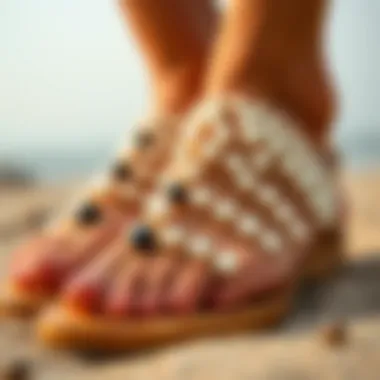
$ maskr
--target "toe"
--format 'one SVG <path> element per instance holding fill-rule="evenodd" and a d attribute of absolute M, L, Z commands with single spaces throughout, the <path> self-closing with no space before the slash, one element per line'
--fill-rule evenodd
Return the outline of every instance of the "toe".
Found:
<path fill-rule="evenodd" d="M 195 311 L 200 305 L 208 283 L 209 277 L 209 271 L 204 263 L 196 261 L 191 261 L 183 264 L 176 274 L 176 276 L 168 290 L 167 301 L 168 307 L 171 313 L 183 314 Z"/>
<path fill-rule="evenodd" d="M 124 264 L 122 269 L 118 273 L 110 288 L 105 305 L 105 312 L 116 317 L 124 317 L 130 315 L 140 314 L 141 306 L 142 303 L 141 298 L 142 287 L 144 284 L 144 275 L 147 271 L 146 260 L 138 258 L 133 258 Z"/>
<path fill-rule="evenodd" d="M 53 291 L 59 287 L 60 280 L 64 272 L 64 267 L 57 259 L 50 257 L 40 257 L 39 259 L 30 261 L 21 267 L 13 271 L 13 281 L 19 286 L 30 291 L 40 291 L 44 293 L 48 293 Z"/>
<path fill-rule="evenodd" d="M 121 259 L 121 252 L 109 250 L 111 251 L 101 253 L 98 258 L 94 259 L 85 269 L 76 274 L 67 284 L 63 293 L 63 300 L 71 307 L 81 310 L 91 312 L 98 312 L 102 310 L 105 295 L 108 287 L 117 272 Z"/>
<path fill-rule="evenodd" d="M 15 259 L 11 269 L 11 277 L 13 282 L 18 286 L 26 289 L 32 291 L 52 292 L 58 288 L 68 272 L 71 263 L 66 259 L 68 247 L 64 244 L 59 244 L 59 242 L 42 239 L 35 243 L 28 244 L 16 252 Z"/>
<path fill-rule="evenodd" d="M 174 260 L 168 257 L 157 257 L 152 264 L 146 278 L 146 284 L 143 295 L 142 302 L 142 310 L 145 316 L 149 316 L 160 313 L 164 309 L 165 296 L 165 292 L 169 285 L 174 275 L 178 263 Z"/>
<path fill-rule="evenodd" d="M 245 261 L 243 269 L 232 278 L 226 278 L 221 281 L 217 289 L 214 289 L 213 299 L 213 303 L 216 308 L 220 310 L 231 310 L 245 305 L 250 300 L 264 297 L 284 284 L 285 280 L 285 268 L 280 265 L 276 265 L 266 260 L 257 260 L 257 256 Z"/>

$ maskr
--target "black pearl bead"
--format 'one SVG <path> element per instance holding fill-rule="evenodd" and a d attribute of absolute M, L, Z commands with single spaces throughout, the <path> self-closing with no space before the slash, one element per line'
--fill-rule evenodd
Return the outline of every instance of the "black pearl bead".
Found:
<path fill-rule="evenodd" d="M 137 147 L 143 149 L 147 148 L 153 144 L 154 140 L 154 135 L 149 131 L 140 131 L 136 134 L 135 139 L 135 143 Z"/>
<path fill-rule="evenodd" d="M 77 221 L 82 224 L 87 225 L 92 225 L 97 223 L 101 220 L 102 214 L 100 209 L 96 204 L 92 203 L 86 203 L 82 205 L 81 205 L 77 211 L 75 216 Z"/>
<path fill-rule="evenodd" d="M 130 237 L 132 246 L 137 250 L 146 252 L 154 249 L 156 245 L 156 241 L 155 236 L 153 230 L 149 226 L 143 225 L 139 225 L 134 228 L 131 233 Z"/>
<path fill-rule="evenodd" d="M 186 202 L 187 200 L 187 193 L 186 189 L 182 184 L 178 183 L 171 183 L 167 188 L 167 196 L 170 202 L 177 204 L 182 204 Z"/>
<path fill-rule="evenodd" d="M 115 163 L 112 169 L 112 174 L 114 179 L 118 181 L 125 181 L 131 178 L 132 174 L 132 172 L 131 167 L 126 163 L 122 162 L 118 162 L 116 163 Z"/>

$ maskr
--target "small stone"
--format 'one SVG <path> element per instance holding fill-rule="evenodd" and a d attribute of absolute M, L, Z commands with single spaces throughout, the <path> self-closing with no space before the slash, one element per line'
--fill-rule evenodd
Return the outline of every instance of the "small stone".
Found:
<path fill-rule="evenodd" d="M 139 225 L 133 229 L 130 235 L 131 243 L 135 249 L 146 252 L 151 251 L 156 247 L 156 241 L 155 236 L 153 230 L 149 226 L 143 225 Z"/>
<path fill-rule="evenodd" d="M 167 191 L 167 195 L 169 200 L 173 203 L 178 204 L 182 204 L 186 202 L 187 200 L 187 192 L 185 188 L 181 184 L 177 183 L 173 183 L 168 186 Z"/>
<path fill-rule="evenodd" d="M 79 208 L 76 212 L 75 216 L 76 220 L 82 224 L 87 225 L 92 225 L 97 223 L 101 220 L 102 214 L 100 209 L 96 204 L 92 203 L 86 203 L 79 207 Z"/>
<path fill-rule="evenodd" d="M 18 360 L 11 362 L 2 370 L 0 374 L 0 378 L 6 380 L 29 380 L 31 377 L 31 368 L 30 364 L 26 361 L 22 360 Z"/>
<path fill-rule="evenodd" d="M 115 180 L 120 181 L 125 181 L 131 178 L 132 175 L 132 171 L 128 163 L 122 162 L 116 162 L 113 167 L 112 170 L 112 175 Z"/>
<path fill-rule="evenodd" d="M 346 345 L 348 341 L 347 326 L 343 321 L 337 321 L 324 326 L 322 331 L 322 335 L 325 343 L 331 347 L 338 347 Z"/>

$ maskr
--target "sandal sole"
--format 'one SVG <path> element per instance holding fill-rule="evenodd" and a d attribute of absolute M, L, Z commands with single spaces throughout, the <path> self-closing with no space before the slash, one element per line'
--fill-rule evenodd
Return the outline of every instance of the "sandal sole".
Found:
<path fill-rule="evenodd" d="M 135 319 L 127 322 L 114 320 L 111 322 L 106 318 L 79 315 L 69 310 L 62 305 L 52 305 L 37 322 L 37 336 L 40 341 L 52 348 L 101 351 L 112 352 L 149 348 L 189 339 L 215 335 L 226 335 L 235 333 L 240 331 L 261 329 L 278 324 L 288 312 L 291 304 L 292 291 L 282 292 L 245 310 L 232 313 L 218 313 L 200 314 L 182 317 L 162 317 L 151 319 Z"/>
<path fill-rule="evenodd" d="M 107 352 L 124 351 L 148 348 L 200 337 L 231 334 L 249 330 L 258 331 L 278 324 L 287 316 L 292 306 L 298 284 L 293 284 L 292 286 L 278 291 L 265 299 L 256 302 L 247 309 L 233 312 L 221 312 L 199 314 L 187 316 L 171 317 L 164 316 L 151 319 L 132 319 L 125 321 L 111 320 L 105 317 L 78 314 L 61 304 L 54 304 L 42 314 L 37 323 L 37 335 L 39 340 L 49 347 L 65 349 L 88 350 L 98 350 Z M 341 235 L 334 234 L 335 239 L 330 238 L 321 240 L 310 259 L 305 263 L 303 280 L 324 280 L 327 276 L 332 275 L 341 267 L 341 239 L 335 240 Z"/>
<path fill-rule="evenodd" d="M 6 318 L 7 317 L 13 317 L 28 318 L 34 315 L 48 302 L 50 298 L 45 295 L 28 292 L 24 291 L 13 286 L 9 285 L 2 288 L 0 292 L 0 317 Z"/>

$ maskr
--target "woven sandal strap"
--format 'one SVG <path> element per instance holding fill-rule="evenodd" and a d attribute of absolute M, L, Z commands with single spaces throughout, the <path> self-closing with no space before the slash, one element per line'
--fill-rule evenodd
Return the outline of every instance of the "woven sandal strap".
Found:
<path fill-rule="evenodd" d="M 126 165 L 125 168 L 132 171 L 131 178 L 123 178 L 117 179 L 114 172 L 115 166 L 106 169 L 100 174 L 94 175 L 76 195 L 76 196 L 67 203 L 63 210 L 53 217 L 48 223 L 46 227 L 47 230 L 59 228 L 62 219 L 73 219 L 79 207 L 89 207 L 101 209 L 105 203 L 114 203 L 118 205 L 127 207 L 129 204 L 138 202 L 144 192 L 147 192 L 153 185 L 157 173 L 149 173 L 149 177 L 145 176 L 143 182 L 140 177 L 132 172 L 136 169 L 130 163 L 130 158 L 140 148 L 136 146 L 130 146 L 131 134 L 130 132 L 128 138 L 123 139 L 121 146 L 117 149 L 117 153 L 114 162 L 118 165 Z M 163 142 L 167 141 L 172 138 L 179 120 L 179 115 L 169 115 L 165 116 L 149 117 L 139 122 L 135 133 L 151 134 L 155 139 L 158 135 Z M 163 148 L 169 150 L 167 146 Z"/>
<path fill-rule="evenodd" d="M 233 197 L 221 197 L 214 193 L 212 189 L 203 186 L 193 186 L 190 191 L 189 200 L 191 206 L 211 210 L 210 217 L 215 223 L 228 222 L 233 233 L 259 244 L 262 250 L 271 254 L 277 254 L 285 249 L 284 244 L 291 239 L 297 243 L 303 243 L 310 238 L 311 232 L 315 227 L 324 228 L 334 222 L 336 215 L 334 193 L 330 175 L 321 156 L 303 131 L 302 125 L 283 112 L 265 103 L 251 103 L 242 98 L 234 98 L 226 100 L 212 102 L 196 110 L 187 123 L 185 137 L 176 155 L 177 161 L 183 163 L 188 151 L 183 147 L 195 140 L 198 144 L 196 162 L 188 163 L 205 167 L 214 160 L 231 176 L 231 182 L 237 193 L 249 193 L 254 204 L 264 203 L 270 214 L 273 225 L 264 223 L 259 213 L 250 213 Z M 212 238 L 203 234 L 189 234 L 183 227 L 173 224 L 159 230 L 161 239 L 166 246 L 181 245 L 181 250 L 194 257 L 212 260 L 217 268 L 227 271 L 234 267 L 236 261 L 231 252 L 216 252 L 213 246 Z M 303 206 L 311 217 L 311 221 L 303 216 L 300 204 L 288 199 L 276 185 L 268 183 L 265 179 L 265 173 L 273 169 L 298 190 Z M 147 206 L 148 217 L 164 217 L 172 209 L 169 201 L 159 194 Z M 245 154 L 231 153 L 230 138 L 233 134 L 237 139 Z M 237 124 L 228 123 L 224 117 L 226 110 L 233 113 Z M 207 127 L 212 136 L 206 142 L 202 141 L 207 135 Z M 277 224 L 282 222 L 284 230 L 278 230 Z M 187 178 L 190 184 L 193 178 Z"/>

